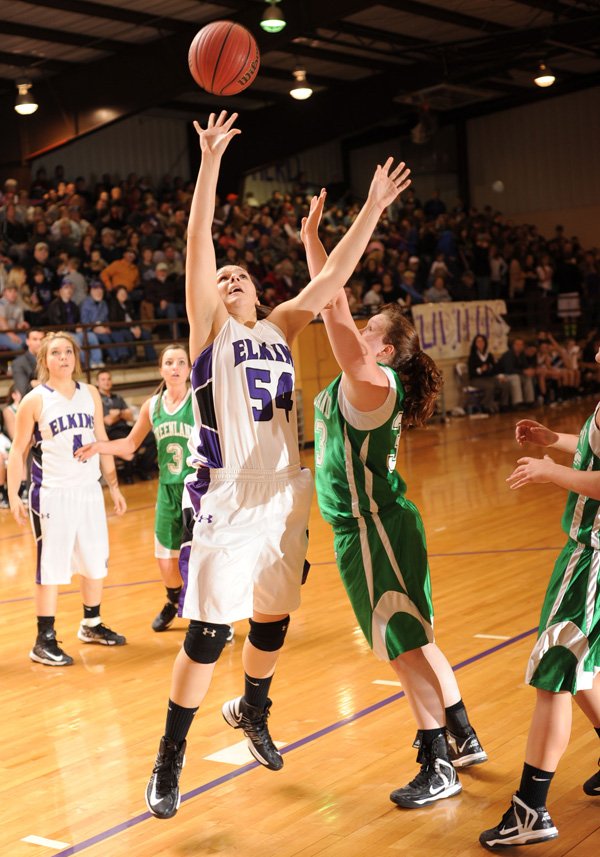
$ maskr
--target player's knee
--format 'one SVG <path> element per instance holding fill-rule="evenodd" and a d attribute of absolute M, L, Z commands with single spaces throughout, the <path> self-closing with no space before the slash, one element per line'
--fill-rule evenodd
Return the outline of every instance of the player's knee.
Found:
<path fill-rule="evenodd" d="M 230 625 L 222 624 L 217 624 L 194 620 L 191 620 L 184 641 L 183 647 L 186 654 L 193 662 L 204 664 L 211 664 L 217 661 L 226 643 Z"/>
<path fill-rule="evenodd" d="M 289 625 L 290 617 L 288 616 L 282 619 L 272 622 L 257 622 L 252 619 L 249 620 L 250 624 L 250 631 L 248 637 L 249 642 L 257 649 L 268 652 L 278 651 L 283 645 Z"/>

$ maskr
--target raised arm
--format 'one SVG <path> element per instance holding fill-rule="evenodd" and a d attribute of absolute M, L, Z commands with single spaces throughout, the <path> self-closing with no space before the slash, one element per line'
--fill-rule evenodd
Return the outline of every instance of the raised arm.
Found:
<path fill-rule="evenodd" d="M 130 432 L 126 437 L 113 440 L 99 440 L 81 447 L 73 454 L 82 461 L 86 461 L 95 454 L 125 457 L 132 455 L 141 445 L 144 439 L 152 428 L 149 409 L 151 400 L 149 399 L 143 403 L 137 420 Z"/>
<path fill-rule="evenodd" d="M 269 318 L 283 330 L 289 342 L 333 299 L 352 274 L 384 209 L 410 184 L 409 172 L 402 161 L 393 169 L 393 159 L 389 158 L 383 166 L 378 166 L 371 183 L 367 200 L 350 228 L 329 256 L 322 269 L 299 295 L 275 308 Z"/>
<path fill-rule="evenodd" d="M 334 355 L 343 373 L 342 385 L 345 394 L 353 406 L 363 411 L 375 410 L 384 402 L 387 395 L 388 385 L 387 377 L 366 345 L 353 320 L 344 287 L 341 287 L 331 302 L 322 311 L 322 316 Z M 320 196 L 312 199 L 308 217 L 302 219 L 301 237 L 306 249 L 307 259 L 310 274 L 313 279 L 322 271 L 328 257 L 318 235 L 318 228 L 325 200 L 325 193 L 322 189 Z"/>
<path fill-rule="evenodd" d="M 214 206 L 221 159 L 231 139 L 241 131 L 232 127 L 237 117 L 235 112 L 228 119 L 226 111 L 222 111 L 217 118 L 215 113 L 210 114 L 206 130 L 197 122 L 193 122 L 199 137 L 202 159 L 191 206 L 187 237 L 186 278 L 186 305 L 190 328 L 190 358 L 194 361 L 207 342 L 211 341 L 227 319 L 227 312 L 218 293 L 216 281 L 216 260 L 212 236 L 212 226 L 214 215 Z"/>

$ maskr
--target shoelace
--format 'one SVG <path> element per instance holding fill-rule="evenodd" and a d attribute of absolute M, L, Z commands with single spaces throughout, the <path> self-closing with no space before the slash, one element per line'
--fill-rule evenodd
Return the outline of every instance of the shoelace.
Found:
<path fill-rule="evenodd" d="M 499 831 L 509 820 L 513 821 L 511 820 L 516 816 L 516 812 L 511 802 L 510 806 L 507 810 L 503 815 L 501 821 L 498 826 Z"/>
<path fill-rule="evenodd" d="M 275 749 L 267 727 L 267 720 L 270 713 L 268 706 L 256 718 L 251 719 L 244 715 L 242 719 L 242 724 L 245 732 L 250 736 L 257 739 L 261 744 L 271 746 Z"/>
<path fill-rule="evenodd" d="M 181 768 L 181 761 L 179 757 L 180 750 L 168 750 L 162 757 L 158 757 L 152 772 L 157 775 L 157 793 L 159 794 L 167 792 L 177 787 L 178 781 L 178 775 Z"/>
<path fill-rule="evenodd" d="M 419 772 L 416 776 L 408 785 L 409 787 L 414 788 L 419 788 L 423 786 L 427 785 L 431 773 L 430 768 L 428 764 L 423 764 Z"/>

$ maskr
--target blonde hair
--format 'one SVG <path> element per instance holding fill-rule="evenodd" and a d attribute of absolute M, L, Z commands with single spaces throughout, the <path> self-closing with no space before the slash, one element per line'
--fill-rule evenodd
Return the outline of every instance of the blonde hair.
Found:
<path fill-rule="evenodd" d="M 75 364 L 74 371 L 72 376 L 74 380 L 81 376 L 82 373 L 80 355 L 81 350 L 78 343 L 70 333 L 63 331 L 55 331 L 47 334 L 44 338 L 37 356 L 37 378 L 40 383 L 46 383 L 49 378 L 49 373 L 47 363 L 47 357 L 48 351 L 52 342 L 57 339 L 63 339 L 69 342 L 73 348 L 75 359 Z"/>
<path fill-rule="evenodd" d="M 15 265 L 10 270 L 7 277 L 6 286 L 16 286 L 20 291 L 26 282 L 26 270 L 21 266 Z"/>

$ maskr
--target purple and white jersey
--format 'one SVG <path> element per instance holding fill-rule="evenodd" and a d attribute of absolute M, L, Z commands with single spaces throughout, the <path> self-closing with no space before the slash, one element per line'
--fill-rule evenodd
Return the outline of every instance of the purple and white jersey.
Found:
<path fill-rule="evenodd" d="M 74 458 L 73 452 L 84 445 L 95 441 L 94 426 L 95 404 L 87 384 L 77 383 L 74 395 L 69 399 L 45 384 L 38 385 L 29 395 L 41 396 L 42 404 L 39 420 L 35 425 L 32 470 L 32 483 L 46 487 L 73 487 L 91 485 L 100 479 L 99 455 L 94 455 L 86 463 Z"/>
<path fill-rule="evenodd" d="M 277 471 L 299 463 L 297 421 L 294 388 L 294 368 L 291 351 L 279 328 L 267 320 L 258 321 L 252 329 L 230 317 L 211 345 L 204 349 L 193 364 L 191 376 L 195 425 L 190 439 L 191 463 L 196 466 L 237 471 Z"/>

